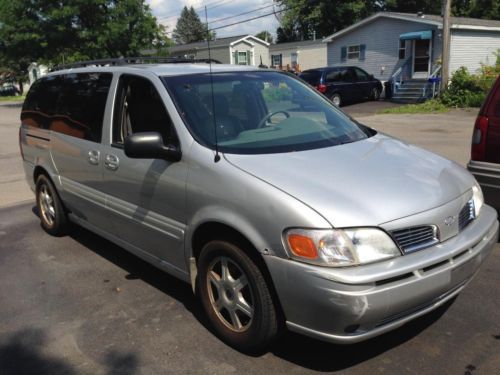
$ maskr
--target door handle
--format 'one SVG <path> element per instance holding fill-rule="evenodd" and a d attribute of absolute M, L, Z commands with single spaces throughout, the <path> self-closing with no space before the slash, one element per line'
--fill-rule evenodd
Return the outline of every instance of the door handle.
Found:
<path fill-rule="evenodd" d="M 116 156 L 111 154 L 107 154 L 105 158 L 105 162 L 104 163 L 106 167 L 107 168 L 111 170 L 117 170 L 119 166 L 119 158 Z"/>
<path fill-rule="evenodd" d="M 100 152 L 96 150 L 90 150 L 88 153 L 88 160 L 90 164 L 94 165 L 98 165 L 99 163 L 100 156 Z"/>

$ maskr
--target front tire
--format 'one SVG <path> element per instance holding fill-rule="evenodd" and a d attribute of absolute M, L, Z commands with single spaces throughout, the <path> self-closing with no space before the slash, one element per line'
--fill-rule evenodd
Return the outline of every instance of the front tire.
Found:
<path fill-rule="evenodd" d="M 229 242 L 215 240 L 206 244 L 201 251 L 198 262 L 198 289 L 203 307 L 217 335 L 225 342 L 239 350 L 246 352 L 258 351 L 264 348 L 278 335 L 278 318 L 270 290 L 261 271 L 254 261 L 239 247 Z"/>
<path fill-rule="evenodd" d="M 36 202 L 42 228 L 48 233 L 54 236 L 62 236 L 68 233 L 69 227 L 69 221 L 62 203 L 53 184 L 47 176 L 42 174 L 37 178 L 36 185 Z"/>
<path fill-rule="evenodd" d="M 373 88 L 371 94 L 371 100 L 376 101 L 380 99 L 380 92 L 377 88 Z"/>

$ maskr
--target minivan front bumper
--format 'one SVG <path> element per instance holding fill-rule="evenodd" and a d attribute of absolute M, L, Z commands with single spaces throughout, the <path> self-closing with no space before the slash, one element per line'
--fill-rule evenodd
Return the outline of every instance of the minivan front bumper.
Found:
<path fill-rule="evenodd" d="M 287 325 L 291 330 L 329 342 L 349 344 L 365 340 L 396 328 L 411 320 L 435 309 L 458 294 L 476 274 L 481 264 L 491 252 L 498 238 L 499 228 L 496 211 L 488 206 L 484 206 L 479 217 L 470 224 L 458 235 L 442 243 L 420 251 L 383 262 L 357 267 L 336 268 L 320 267 L 272 256 L 264 256 L 287 320 Z"/>

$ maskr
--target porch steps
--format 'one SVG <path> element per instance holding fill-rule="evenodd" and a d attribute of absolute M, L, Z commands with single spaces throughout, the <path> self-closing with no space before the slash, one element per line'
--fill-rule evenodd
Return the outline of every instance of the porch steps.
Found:
<path fill-rule="evenodd" d="M 424 89 L 428 83 L 428 81 L 423 79 L 411 79 L 413 80 L 404 81 L 393 94 L 392 99 L 393 102 L 402 103 L 415 103 L 424 101 L 423 94 Z"/>

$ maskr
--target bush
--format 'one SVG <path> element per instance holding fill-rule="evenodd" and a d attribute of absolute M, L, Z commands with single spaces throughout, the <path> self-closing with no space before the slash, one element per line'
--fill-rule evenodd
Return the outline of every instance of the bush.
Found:
<path fill-rule="evenodd" d="M 440 100 L 444 105 L 452 107 L 479 107 L 485 99 L 486 95 L 485 85 L 480 85 L 480 80 L 477 76 L 471 75 L 465 67 L 460 67 L 453 75 L 447 90 L 442 94 Z"/>
<path fill-rule="evenodd" d="M 497 54 L 497 60 L 495 66 L 482 65 L 481 69 L 477 75 L 470 74 L 466 68 L 462 67 L 453 74 L 447 90 L 441 95 L 440 99 L 443 104 L 450 107 L 480 107 L 484 101 L 489 91 L 500 73 L 500 54 Z"/>

